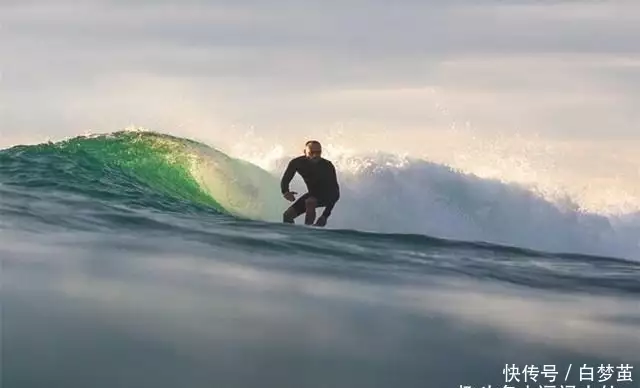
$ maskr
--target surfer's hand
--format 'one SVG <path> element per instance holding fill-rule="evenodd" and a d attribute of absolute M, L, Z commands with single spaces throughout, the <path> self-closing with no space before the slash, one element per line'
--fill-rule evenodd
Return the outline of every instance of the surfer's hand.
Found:
<path fill-rule="evenodd" d="M 327 217 L 323 215 L 321 215 L 316 221 L 315 226 L 322 227 L 323 227 L 326 225 L 327 221 Z"/>
<path fill-rule="evenodd" d="M 284 198 L 291 202 L 293 202 L 295 199 L 295 195 L 298 193 L 296 192 L 288 192 L 284 194 Z"/>

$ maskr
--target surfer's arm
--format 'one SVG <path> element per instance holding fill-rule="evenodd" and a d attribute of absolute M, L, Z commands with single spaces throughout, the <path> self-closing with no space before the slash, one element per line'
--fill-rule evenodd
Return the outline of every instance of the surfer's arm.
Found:
<path fill-rule="evenodd" d="M 295 174 L 297 169 L 296 166 L 296 159 L 292 159 L 289 163 L 282 177 L 281 182 L 281 190 L 282 194 L 284 194 L 290 191 L 289 189 L 289 185 L 293 178 Z"/>
<path fill-rule="evenodd" d="M 336 171 L 334 166 L 330 161 L 328 164 L 328 185 L 327 189 L 329 194 L 327 197 L 327 203 L 321 216 L 327 218 L 330 216 L 333 209 L 336 203 L 340 197 L 340 189 L 338 184 Z"/>

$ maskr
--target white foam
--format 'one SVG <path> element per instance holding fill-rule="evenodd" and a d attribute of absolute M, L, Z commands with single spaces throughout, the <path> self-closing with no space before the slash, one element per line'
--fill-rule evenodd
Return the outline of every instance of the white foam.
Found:
<path fill-rule="evenodd" d="M 640 259 L 640 212 L 617 215 L 607 215 L 585 210 L 568 196 L 555 195 L 554 199 L 545 198 L 543 193 L 521 185 L 466 174 L 443 165 L 400 155 L 377 153 L 362 155 L 333 153 L 330 157 L 338 169 L 341 188 L 341 200 L 336 206 L 330 221 L 330 227 L 392 233 L 412 233 L 464 240 L 478 240 L 543 250 L 620 256 Z M 262 162 L 274 175 L 280 176 L 289 158 L 283 157 Z M 297 177 L 291 186 L 297 191 L 304 192 L 304 184 Z"/>

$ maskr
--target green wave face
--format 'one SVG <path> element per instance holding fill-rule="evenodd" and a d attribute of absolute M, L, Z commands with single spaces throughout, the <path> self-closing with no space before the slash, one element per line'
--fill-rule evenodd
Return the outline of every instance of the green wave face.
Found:
<path fill-rule="evenodd" d="M 279 219 L 281 201 L 277 179 L 267 172 L 252 164 L 232 158 L 217 150 L 196 142 L 167 135 L 148 132 L 118 132 L 113 134 L 88 137 L 79 137 L 56 143 L 14 147 L 0 152 L 0 183 L 43 189 L 59 190 L 89 196 L 97 200 L 114 201 L 165 209 L 174 205 L 213 208 L 218 211 L 241 217 L 271 221 Z"/>

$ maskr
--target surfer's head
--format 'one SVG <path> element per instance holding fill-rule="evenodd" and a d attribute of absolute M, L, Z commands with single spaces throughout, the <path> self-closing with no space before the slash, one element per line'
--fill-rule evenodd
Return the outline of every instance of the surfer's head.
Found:
<path fill-rule="evenodd" d="M 304 153 L 307 158 L 312 161 L 316 162 L 320 160 L 322 152 L 322 148 L 321 143 L 315 140 L 306 141 Z"/>

